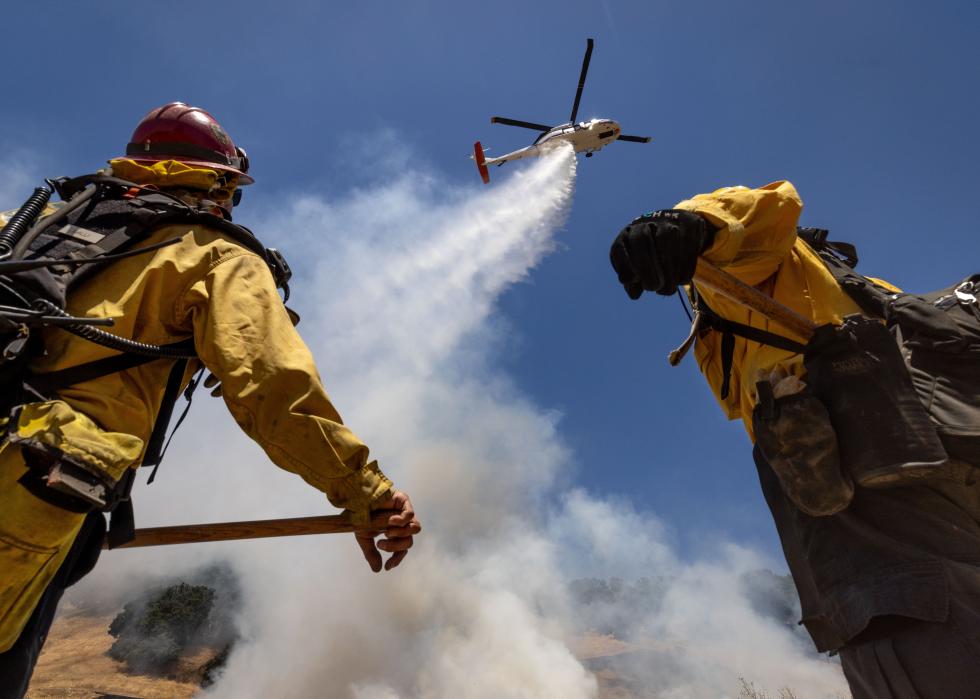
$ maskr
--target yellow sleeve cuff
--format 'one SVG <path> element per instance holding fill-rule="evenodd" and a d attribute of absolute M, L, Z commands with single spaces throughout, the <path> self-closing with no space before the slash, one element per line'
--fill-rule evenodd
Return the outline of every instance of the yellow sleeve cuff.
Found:
<path fill-rule="evenodd" d="M 353 524 L 363 524 L 369 522 L 372 506 L 389 495 L 393 489 L 393 483 L 379 468 L 377 461 L 371 461 L 362 468 L 342 478 L 332 479 L 325 483 L 327 497 L 333 506 L 350 511 Z"/>

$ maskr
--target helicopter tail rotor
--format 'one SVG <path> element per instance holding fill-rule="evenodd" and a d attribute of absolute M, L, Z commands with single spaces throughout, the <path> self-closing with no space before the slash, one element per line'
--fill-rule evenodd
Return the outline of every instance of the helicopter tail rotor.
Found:
<path fill-rule="evenodd" d="M 474 159 L 484 184 L 489 184 L 490 180 L 488 168 L 487 168 L 485 155 L 481 144 L 478 140 L 474 145 Z"/>

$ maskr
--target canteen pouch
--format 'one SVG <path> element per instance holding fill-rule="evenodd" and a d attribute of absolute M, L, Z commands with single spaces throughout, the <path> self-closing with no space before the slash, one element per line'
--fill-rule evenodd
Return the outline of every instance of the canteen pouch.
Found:
<path fill-rule="evenodd" d="M 850 475 L 842 470 L 836 434 L 827 410 L 821 401 L 808 390 L 775 399 L 770 381 L 762 381 L 756 384 L 759 398 L 753 413 L 753 428 L 757 445 L 779 479 L 783 492 L 805 514 L 816 517 L 833 515 L 845 509 L 853 498 L 854 486 Z"/>
<path fill-rule="evenodd" d="M 860 486 L 875 488 L 899 486 L 945 475 L 948 457 L 935 427 L 919 399 L 897 342 L 882 322 L 857 315 L 846 316 L 841 326 L 825 325 L 817 329 L 804 354 L 807 381 L 813 392 L 825 405 L 836 433 L 842 466 Z"/>

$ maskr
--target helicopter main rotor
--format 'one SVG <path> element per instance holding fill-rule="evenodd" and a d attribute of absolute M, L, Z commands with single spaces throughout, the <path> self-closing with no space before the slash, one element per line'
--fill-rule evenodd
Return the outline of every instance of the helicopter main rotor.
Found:
<path fill-rule="evenodd" d="M 584 89 L 594 45 L 594 40 L 588 37 L 586 51 L 584 56 L 578 84 L 569 121 L 569 125 L 575 125 L 578 113 L 581 97 Z M 557 127 L 537 123 L 518 120 L 493 115 L 491 122 L 545 132 Z M 651 141 L 651 137 L 633 136 L 620 134 L 616 140 L 639 143 L 647 143 Z"/>
<path fill-rule="evenodd" d="M 587 48 L 584 57 L 578 85 L 572 108 L 571 115 L 569 121 L 573 124 L 575 123 L 579 107 L 581 96 L 584 88 L 594 44 L 593 38 L 587 38 Z"/>

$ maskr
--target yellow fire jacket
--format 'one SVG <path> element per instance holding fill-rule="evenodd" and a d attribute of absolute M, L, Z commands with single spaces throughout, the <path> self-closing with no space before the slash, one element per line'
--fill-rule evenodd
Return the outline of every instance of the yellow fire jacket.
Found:
<path fill-rule="evenodd" d="M 366 520 L 371 505 L 389 492 L 393 485 L 368 456 L 368 449 L 343 423 L 325 391 L 310 352 L 288 317 L 266 264 L 259 256 L 206 227 L 168 226 L 155 231 L 141 246 L 180 237 L 179 243 L 142 256 L 121 260 L 81 284 L 70 296 L 67 310 L 75 316 L 116 318 L 112 333 L 147 343 L 164 344 L 193 336 L 201 361 L 222 382 L 225 403 L 241 428 L 262 446 L 272 461 L 326 494 L 330 502 Z M 41 444 L 116 476 L 139 464 L 157 414 L 172 362 L 159 360 L 60 391 L 61 400 L 25 406 L 12 432 L 21 445 Z M 13 643 L 71 544 L 83 517 L 43 503 L 15 483 L 26 470 L 18 448 L 7 442 L 0 449 L 0 653 Z M 31 366 L 36 372 L 49 372 L 107 357 L 114 352 L 54 328 L 44 337 L 48 355 Z"/>
<path fill-rule="evenodd" d="M 704 258 L 746 283 L 756 287 L 784 305 L 819 324 L 838 323 L 847 315 L 860 312 L 860 308 L 841 289 L 818 256 L 795 233 L 803 203 L 794 186 L 785 180 L 759 188 L 727 187 L 682 201 L 675 208 L 694 211 L 719 227 L 713 245 L 703 254 Z M 802 355 L 736 337 L 729 392 L 726 399 L 721 399 L 721 387 L 724 379 L 721 356 L 721 333 L 706 332 L 696 340 L 695 353 L 700 368 L 729 419 L 741 419 L 752 438 L 752 412 L 757 400 L 755 385 L 761 373 L 767 374 L 778 367 L 802 379 L 804 373 Z M 753 311 L 706 289 L 697 287 L 709 306 L 723 318 L 788 337 L 802 343 L 803 339 Z"/>

